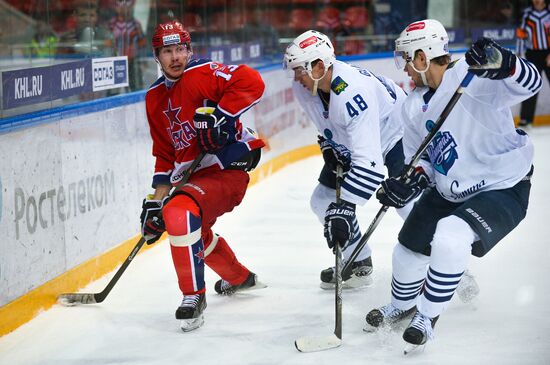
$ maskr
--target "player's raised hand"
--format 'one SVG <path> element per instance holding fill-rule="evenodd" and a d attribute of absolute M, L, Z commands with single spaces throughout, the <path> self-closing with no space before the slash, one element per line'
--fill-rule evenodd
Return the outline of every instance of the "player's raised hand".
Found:
<path fill-rule="evenodd" d="M 516 57 L 511 51 L 502 47 L 491 39 L 489 38 L 482 37 L 475 42 L 466 53 L 465 57 L 466 61 L 470 67 L 470 71 L 479 77 L 497 80 L 503 79 L 512 75 L 515 71 Z"/>

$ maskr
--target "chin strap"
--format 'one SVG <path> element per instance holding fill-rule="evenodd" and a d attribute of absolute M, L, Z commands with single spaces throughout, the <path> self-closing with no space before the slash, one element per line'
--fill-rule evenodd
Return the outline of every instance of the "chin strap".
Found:
<path fill-rule="evenodd" d="M 416 68 L 411 60 L 409 63 L 409 64 L 413 69 L 415 71 L 420 74 L 421 78 L 422 81 L 424 86 L 428 86 L 428 82 L 425 73 L 426 75 L 426 73 L 430 66 L 430 60 L 427 60 L 427 65 L 425 69 L 421 71 L 421 70 L 416 69 Z"/>
<path fill-rule="evenodd" d="M 307 72 L 310 77 L 314 82 L 312 90 L 312 96 L 316 96 L 317 94 L 318 84 L 320 80 L 324 78 L 327 73 L 327 72 L 326 68 L 325 71 L 323 75 L 317 79 L 313 77 L 311 71 Z"/>

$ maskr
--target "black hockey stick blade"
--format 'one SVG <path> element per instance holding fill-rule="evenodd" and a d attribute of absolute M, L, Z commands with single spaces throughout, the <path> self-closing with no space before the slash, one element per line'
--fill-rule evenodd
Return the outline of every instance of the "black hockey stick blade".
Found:
<path fill-rule="evenodd" d="M 297 350 L 304 353 L 321 351 L 339 347 L 343 341 L 334 334 L 329 336 L 323 337 L 306 337 L 298 338 L 295 342 L 295 346 Z"/>
<path fill-rule="evenodd" d="M 145 243 L 145 240 L 142 236 L 129 255 L 117 271 L 104 290 L 99 293 L 66 293 L 59 295 L 57 299 L 58 303 L 67 306 L 72 306 L 80 304 L 94 304 L 103 302 L 121 276 L 134 258 Z"/>
<path fill-rule="evenodd" d="M 57 301 L 60 304 L 66 306 L 72 306 L 80 304 L 93 304 L 97 303 L 95 296 L 97 294 L 89 293 L 66 293 L 58 296 Z"/>
<path fill-rule="evenodd" d="M 57 297 L 57 302 L 62 305 L 69 306 L 73 306 L 79 304 L 94 304 L 103 302 L 131 262 L 145 243 L 145 238 L 141 237 L 140 239 L 126 259 L 102 292 L 98 293 L 66 293 L 62 294 Z M 173 189 L 172 193 L 180 189 L 188 180 L 190 176 L 200 163 L 205 154 L 204 152 L 201 152 L 194 160 L 190 166 L 185 172 L 177 186 Z"/>

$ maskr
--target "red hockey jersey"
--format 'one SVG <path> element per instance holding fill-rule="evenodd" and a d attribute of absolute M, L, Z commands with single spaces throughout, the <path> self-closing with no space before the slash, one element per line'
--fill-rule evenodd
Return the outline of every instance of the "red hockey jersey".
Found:
<path fill-rule="evenodd" d="M 163 76 L 154 83 L 146 94 L 146 111 L 153 143 L 153 154 L 156 158 L 153 188 L 160 184 L 169 185 L 178 181 L 200 151 L 193 123 L 193 117 L 197 108 L 205 106 L 213 106 L 226 116 L 227 123 L 233 124 L 237 132 L 234 141 L 215 154 L 206 154 L 197 170 L 217 164 L 222 169 L 252 150 L 263 147 L 265 142 L 255 137 L 248 129 L 242 127 L 239 116 L 260 101 L 265 86 L 259 73 L 246 65 L 225 65 L 207 60 L 198 59 L 190 61 L 180 79 L 173 83 Z"/>

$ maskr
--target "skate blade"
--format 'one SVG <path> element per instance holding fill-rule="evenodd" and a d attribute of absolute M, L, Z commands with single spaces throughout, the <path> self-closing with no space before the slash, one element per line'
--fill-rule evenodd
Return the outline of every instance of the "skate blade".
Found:
<path fill-rule="evenodd" d="M 350 278 L 349 280 L 342 282 L 342 289 L 350 290 L 353 289 L 359 289 L 367 287 L 373 284 L 373 278 L 369 276 L 365 278 Z M 324 290 L 334 290 L 336 284 L 332 283 L 320 282 L 320 288 Z"/>
<path fill-rule="evenodd" d="M 244 291 L 257 290 L 267 288 L 267 285 L 261 282 L 256 280 L 256 284 L 248 288 L 246 288 L 240 291 Z"/>
<path fill-rule="evenodd" d="M 372 285 L 373 283 L 373 279 L 371 275 L 361 277 L 353 276 L 344 282 L 343 287 L 344 288 L 354 289 L 355 288 L 360 288 Z"/>
<path fill-rule="evenodd" d="M 245 292 L 262 289 L 267 288 L 267 285 L 261 282 L 257 281 L 256 280 L 255 285 L 245 288 L 241 288 L 234 291 L 235 292 L 223 294 L 224 295 L 233 295 L 239 293 Z"/>
<path fill-rule="evenodd" d="M 404 355 L 408 355 L 415 352 L 419 352 L 424 350 L 425 346 L 425 344 L 421 345 L 410 344 L 406 344 L 403 353 L 404 351 Z"/>
<path fill-rule="evenodd" d="M 367 333 L 373 333 L 379 330 L 380 329 L 380 325 L 379 327 L 375 327 L 367 323 L 366 323 L 364 327 L 363 326 L 363 331 Z"/>
<path fill-rule="evenodd" d="M 181 328 L 183 332 L 188 332 L 196 329 L 200 327 L 204 324 L 204 316 L 201 314 L 199 317 L 190 319 L 184 319 L 180 320 L 180 328 Z"/>

